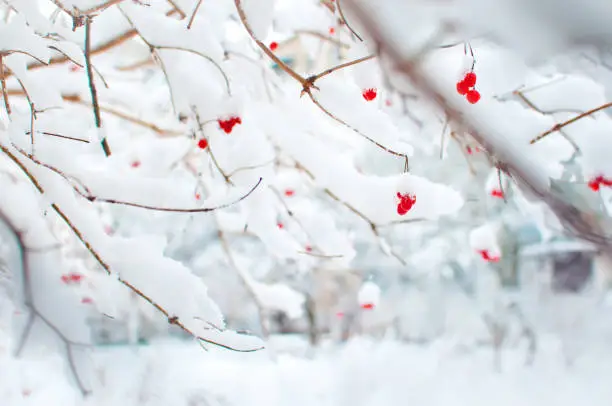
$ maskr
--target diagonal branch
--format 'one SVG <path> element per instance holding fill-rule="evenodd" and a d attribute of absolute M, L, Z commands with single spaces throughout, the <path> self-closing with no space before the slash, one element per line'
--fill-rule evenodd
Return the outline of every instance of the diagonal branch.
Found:
<path fill-rule="evenodd" d="M 227 349 L 239 352 L 251 352 L 260 350 L 262 348 L 256 348 L 244 350 L 235 348 L 228 345 L 211 340 L 196 334 L 188 327 L 176 316 L 171 314 L 162 306 L 130 282 L 122 278 L 118 275 L 117 280 L 156 309 L 160 313 L 165 316 L 170 324 L 175 325 L 200 342 L 205 342 Z M 116 274 L 82 233 L 64 212 L 55 202 L 50 205 L 53 210 L 72 231 L 107 274 L 111 275 Z M 33 185 L 42 195 L 46 192 L 38 180 L 18 158 L 5 146 L 0 143 L 0 150 L 23 171 Z"/>

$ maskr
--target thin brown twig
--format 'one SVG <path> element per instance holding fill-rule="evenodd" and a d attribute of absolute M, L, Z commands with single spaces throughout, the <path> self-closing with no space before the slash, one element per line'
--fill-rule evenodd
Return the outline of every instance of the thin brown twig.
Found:
<path fill-rule="evenodd" d="M 168 319 L 169 323 L 177 326 L 194 338 L 199 341 L 208 343 L 230 350 L 241 352 L 251 352 L 259 350 L 263 348 L 243 349 L 239 349 L 200 336 L 196 334 L 177 317 L 171 314 L 162 306 L 128 281 L 119 276 L 117 280 L 156 309 L 158 311 Z M 107 274 L 111 275 L 115 274 L 111 268 L 71 220 L 55 202 L 50 205 L 53 210 L 72 231 Z M 45 190 L 37 179 L 21 161 L 4 145 L 0 144 L 0 150 L 8 156 L 24 173 L 39 192 L 44 195 Z"/>
<path fill-rule="evenodd" d="M 91 14 L 103 11 L 108 8 L 118 4 L 124 1 L 125 0 L 109 0 L 104 3 L 81 12 L 83 14 L 87 15 L 91 15 Z"/>
<path fill-rule="evenodd" d="M 363 42 L 363 40 L 361 36 L 353 29 L 346 19 L 343 12 L 341 5 L 341 0 L 336 0 L 338 10 L 342 21 L 350 31 L 359 41 Z"/>
<path fill-rule="evenodd" d="M 195 19 L 195 17 L 201 5 L 202 1 L 203 0 L 198 0 L 198 1 L 194 9 L 187 25 L 187 29 L 190 29 Z"/>
<path fill-rule="evenodd" d="M 535 138 L 530 141 L 530 144 L 534 144 L 548 135 L 553 133 L 559 131 L 566 126 L 571 124 L 583 118 L 591 115 L 599 111 L 612 107 L 612 102 L 608 102 L 600 106 L 587 111 L 576 116 L 564 122 L 557 124 L 550 129 Z"/>
<path fill-rule="evenodd" d="M 3 57 L 4 56 L 0 55 L 0 83 L 2 87 L 2 91 L 5 107 L 8 115 L 10 116 L 11 114 L 11 107 L 9 101 L 8 93 L 6 85 L 5 70 L 4 64 Z"/>
<path fill-rule="evenodd" d="M 181 131 L 161 128 L 155 124 L 143 120 L 137 117 L 132 116 L 110 107 L 103 106 L 99 106 L 100 111 L 117 117 L 124 120 L 151 130 L 161 136 L 176 136 L 184 134 Z M 80 96 L 76 94 L 70 95 L 62 95 L 62 100 L 69 102 L 82 105 L 91 108 L 91 103 L 82 100 Z M 8 90 L 8 94 L 14 96 L 23 96 L 26 94 L 22 91 L 12 90 Z"/>
<path fill-rule="evenodd" d="M 85 18 L 85 52 L 84 52 L 88 83 L 91 95 L 93 112 L 94 112 L 95 125 L 98 131 L 98 137 L 102 137 L 100 142 L 106 157 L 111 156 L 111 151 L 106 137 L 102 132 L 102 123 L 98 98 L 97 91 L 93 75 L 93 71 L 91 61 L 91 26 L 92 20 L 89 16 Z"/>
<path fill-rule="evenodd" d="M 41 131 L 37 132 L 44 135 L 51 136 L 66 139 L 80 142 L 85 143 L 90 143 L 90 141 L 88 140 L 63 135 L 56 133 Z M 26 134 L 30 134 L 30 131 L 27 131 Z"/>

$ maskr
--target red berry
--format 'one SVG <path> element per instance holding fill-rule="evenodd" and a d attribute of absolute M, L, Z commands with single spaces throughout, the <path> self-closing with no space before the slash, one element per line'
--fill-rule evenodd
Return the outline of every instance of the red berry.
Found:
<path fill-rule="evenodd" d="M 208 143 L 207 139 L 203 139 L 205 138 L 198 140 L 198 147 L 201 149 L 206 149 L 208 147 Z"/>
<path fill-rule="evenodd" d="M 221 119 L 218 120 L 219 127 L 226 133 L 228 134 L 232 132 L 233 127 L 237 124 L 242 124 L 242 122 L 241 118 L 236 116 L 233 116 L 228 119 L 223 120 Z"/>
<path fill-rule="evenodd" d="M 295 194 L 294 190 L 290 189 L 288 189 L 284 191 L 284 195 L 288 197 L 290 197 L 294 195 Z"/>
<path fill-rule="evenodd" d="M 89 304 L 93 303 L 93 300 L 92 299 L 88 297 L 85 297 L 81 299 L 81 303 L 85 304 Z"/>
<path fill-rule="evenodd" d="M 278 47 L 278 43 L 273 41 L 269 45 L 269 47 L 271 51 L 275 51 Z"/>
<path fill-rule="evenodd" d="M 334 35 L 335 33 L 335 29 L 334 27 L 330 27 L 329 29 L 329 33 L 330 35 Z"/>
<path fill-rule="evenodd" d="M 377 90 L 374 88 L 371 88 L 363 90 L 362 94 L 363 98 L 367 101 L 371 101 L 375 99 L 377 95 Z"/>
<path fill-rule="evenodd" d="M 504 196 L 504 195 L 502 191 L 498 189 L 495 189 L 490 192 L 490 193 L 492 197 L 502 198 L 503 200 Z"/>
<path fill-rule="evenodd" d="M 599 191 L 600 189 L 601 182 L 596 178 L 594 179 L 589 181 L 588 183 L 588 187 L 594 191 Z"/>
<path fill-rule="evenodd" d="M 278 221 L 277 226 L 279 229 L 283 229 L 284 227 L 283 223 L 279 222 Z"/>
<path fill-rule="evenodd" d="M 398 191 L 397 196 L 400 200 L 397 207 L 397 212 L 398 214 L 403 216 L 404 215 L 409 211 L 410 211 L 416 202 L 416 196 L 408 194 L 402 195 Z"/>
<path fill-rule="evenodd" d="M 500 258 L 499 256 L 491 256 L 491 255 L 488 250 L 479 250 L 478 252 L 482 258 L 486 261 L 491 262 L 499 262 Z"/>
<path fill-rule="evenodd" d="M 61 278 L 62 282 L 66 284 L 68 284 L 70 281 L 70 276 L 68 275 L 62 275 Z"/>
<path fill-rule="evenodd" d="M 133 168 L 137 168 L 140 167 L 141 164 L 140 161 L 134 161 L 131 163 L 131 167 Z"/>
<path fill-rule="evenodd" d="M 466 95 L 469 91 L 469 87 L 466 83 L 465 81 L 461 81 L 457 83 L 456 88 L 457 92 L 461 95 Z"/>
<path fill-rule="evenodd" d="M 612 180 L 605 178 L 602 175 L 602 178 L 600 182 L 603 186 L 610 187 L 612 186 Z"/>
<path fill-rule="evenodd" d="M 83 279 L 83 275 L 82 275 L 78 273 L 73 273 L 69 275 L 71 281 L 74 282 L 78 283 L 79 282 Z"/>
<path fill-rule="evenodd" d="M 466 149 L 467 154 L 471 155 L 473 152 L 472 148 L 469 146 L 467 146 Z"/>
<path fill-rule="evenodd" d="M 480 93 L 476 90 L 469 90 L 467 93 L 466 97 L 468 102 L 472 104 L 473 104 L 477 103 L 480 99 Z"/>
<path fill-rule="evenodd" d="M 374 308 L 374 304 L 372 303 L 363 303 L 365 304 L 361 304 L 361 308 L 365 310 L 372 310 Z"/>
<path fill-rule="evenodd" d="M 473 72 L 468 72 L 465 76 L 463 80 L 464 83 L 470 88 L 474 87 L 476 83 L 476 78 L 477 80 L 476 74 Z"/>
<path fill-rule="evenodd" d="M 195 195 L 195 199 L 198 200 L 202 199 L 201 198 L 201 194 L 200 193 L 196 193 Z"/>
<path fill-rule="evenodd" d="M 306 245 L 305 247 L 305 251 L 309 253 L 312 252 L 313 249 L 312 248 L 310 245 Z"/>

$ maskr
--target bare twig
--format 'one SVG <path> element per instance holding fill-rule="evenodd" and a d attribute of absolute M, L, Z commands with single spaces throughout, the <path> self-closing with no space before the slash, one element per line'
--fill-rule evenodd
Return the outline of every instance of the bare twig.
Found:
<path fill-rule="evenodd" d="M 337 0 L 337 7 L 341 18 L 343 22 L 350 31 L 359 41 L 363 42 L 363 40 L 361 36 L 353 29 L 346 19 L 343 12 L 341 4 L 341 0 Z"/>
<path fill-rule="evenodd" d="M 195 19 L 195 17 L 201 5 L 202 1 L 203 0 L 198 0 L 198 1 L 194 9 L 187 25 L 187 29 L 190 29 Z"/>
<path fill-rule="evenodd" d="M 98 130 L 98 136 L 102 138 L 101 143 L 104 153 L 107 157 L 111 155 L 111 151 L 107 141 L 106 137 L 102 132 L 102 124 L 99 105 L 97 92 L 93 75 L 93 71 L 91 63 L 91 24 L 92 22 L 91 17 L 86 17 L 85 22 L 85 58 L 88 82 L 92 100 L 92 104 L 95 121 L 95 125 Z"/>
<path fill-rule="evenodd" d="M 72 137 L 59 134 L 50 132 L 43 131 L 39 131 L 40 134 L 56 137 L 71 140 L 80 142 L 85 143 L 89 143 L 90 141 L 88 140 Z M 29 130 L 26 134 L 30 134 Z"/>
<path fill-rule="evenodd" d="M 11 114 L 11 109 L 9 101 L 7 89 L 6 84 L 5 71 L 4 67 L 4 63 L 2 55 L 0 55 L 0 82 L 2 87 L 2 91 L 5 107 L 8 115 L 10 116 Z"/>
<path fill-rule="evenodd" d="M 609 102 L 580 114 L 573 118 L 561 123 L 557 124 L 550 129 L 535 138 L 530 141 L 530 144 L 534 144 L 548 135 L 553 133 L 559 131 L 566 126 L 571 124 L 583 118 L 591 115 L 599 111 L 612 107 L 612 102 Z"/>

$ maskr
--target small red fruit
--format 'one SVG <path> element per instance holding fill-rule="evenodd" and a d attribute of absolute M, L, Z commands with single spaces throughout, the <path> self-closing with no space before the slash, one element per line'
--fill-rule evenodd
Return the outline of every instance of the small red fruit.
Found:
<path fill-rule="evenodd" d="M 464 83 L 470 88 L 474 87 L 476 83 L 476 78 L 477 80 L 476 74 L 473 72 L 468 72 L 465 76 L 463 80 Z"/>
<path fill-rule="evenodd" d="M 290 197 L 294 195 L 295 194 L 294 190 L 290 189 L 288 189 L 284 191 L 284 195 L 288 197 Z"/>
<path fill-rule="evenodd" d="M 283 229 L 284 227 L 283 223 L 279 222 L 278 221 L 277 226 L 279 229 Z"/>
<path fill-rule="evenodd" d="M 92 304 L 93 302 L 93 300 L 92 299 L 88 297 L 85 297 L 81 299 L 81 303 L 86 304 Z"/>
<path fill-rule="evenodd" d="M 476 90 L 469 90 L 467 93 L 466 97 L 468 102 L 472 104 L 473 104 L 477 103 L 480 99 L 481 97 L 480 93 Z"/>
<path fill-rule="evenodd" d="M 198 200 L 202 199 L 201 198 L 201 194 L 200 193 L 196 193 L 195 195 L 195 199 Z"/>
<path fill-rule="evenodd" d="M 334 27 L 330 27 L 329 29 L 329 33 L 330 35 L 334 35 L 335 33 L 335 29 Z"/>
<path fill-rule="evenodd" d="M 82 275 L 78 273 L 71 273 L 69 276 L 71 281 L 76 283 L 80 282 L 83 278 L 83 275 Z"/>
<path fill-rule="evenodd" d="M 473 151 L 471 147 L 469 146 L 467 146 L 466 149 L 467 154 L 469 155 L 473 154 Z"/>
<path fill-rule="evenodd" d="M 208 143 L 207 139 L 203 139 L 205 138 L 198 140 L 198 147 L 201 149 L 206 149 L 208 147 Z"/>
<path fill-rule="evenodd" d="M 273 41 L 269 45 L 269 47 L 271 51 L 275 51 L 278 47 L 278 43 Z"/>
<path fill-rule="evenodd" d="M 374 309 L 374 304 L 372 303 L 363 303 L 365 304 L 361 304 L 361 308 L 365 310 L 370 310 Z"/>
<path fill-rule="evenodd" d="M 456 88 L 457 92 L 461 95 L 465 95 L 470 91 L 469 87 L 466 83 L 465 80 L 464 80 L 457 83 Z"/>
<path fill-rule="evenodd" d="M 502 198 L 503 200 L 504 196 L 504 195 L 502 191 L 498 189 L 495 189 L 490 192 L 490 193 L 492 197 Z"/>
<path fill-rule="evenodd" d="M 68 275 L 62 275 L 61 278 L 62 282 L 66 284 L 68 284 L 70 281 L 70 276 Z"/>
<path fill-rule="evenodd" d="M 371 101 L 375 99 L 377 95 L 377 90 L 374 88 L 371 88 L 363 90 L 362 94 L 363 98 L 367 101 Z"/>
<path fill-rule="evenodd" d="M 401 193 L 397 192 L 397 196 L 400 200 L 397 207 L 397 213 L 401 216 L 405 215 L 408 211 L 412 209 L 412 208 L 416 202 L 416 196 L 409 194 L 402 195 Z"/>
<path fill-rule="evenodd" d="M 140 167 L 141 164 L 140 161 L 134 161 L 131 163 L 131 167 L 133 168 L 137 168 Z"/>
<path fill-rule="evenodd" d="M 306 245 L 305 247 L 305 251 L 309 253 L 312 252 L 313 249 L 312 248 L 310 245 Z"/>
<path fill-rule="evenodd" d="M 491 255 L 488 250 L 478 250 L 478 252 L 482 258 L 486 261 L 491 262 L 499 262 L 500 258 L 499 256 L 491 256 Z"/>

